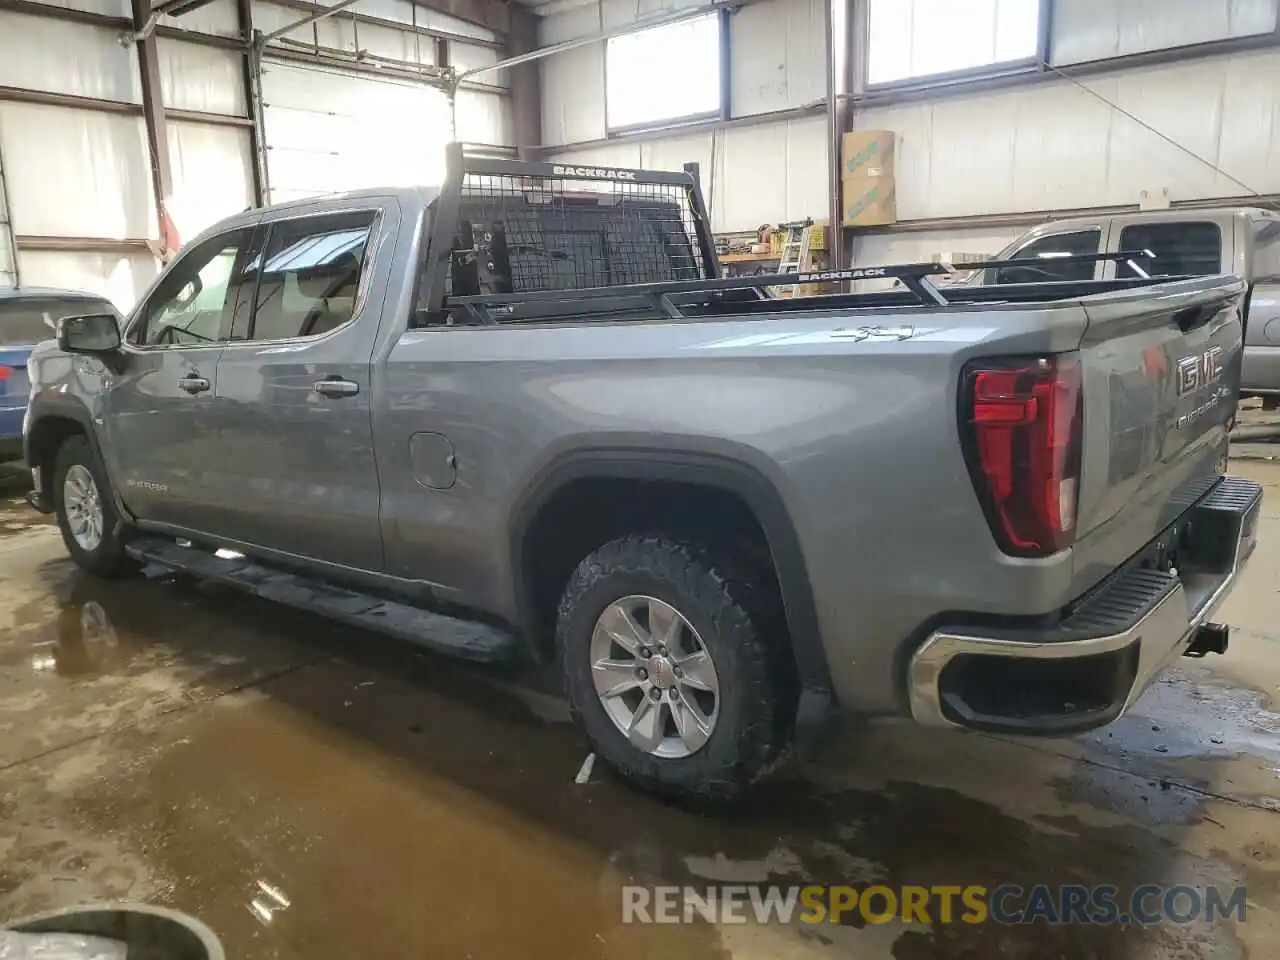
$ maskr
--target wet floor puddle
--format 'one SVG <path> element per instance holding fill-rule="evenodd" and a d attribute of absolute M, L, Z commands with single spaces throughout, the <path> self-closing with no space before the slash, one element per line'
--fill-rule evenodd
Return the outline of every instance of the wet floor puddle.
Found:
<path fill-rule="evenodd" d="M 1245 957 L 1245 943 L 1269 942 L 1274 907 L 1280 900 L 1273 814 L 1187 788 L 1233 777 L 1242 756 L 1267 765 L 1277 761 L 1276 720 L 1259 695 L 1189 678 L 1160 686 L 1111 738 L 1075 741 L 1083 762 L 1019 744 L 887 726 L 849 729 L 829 755 L 810 761 L 736 811 L 706 817 L 638 795 L 599 769 L 586 786 L 573 783 L 584 749 L 546 685 L 502 671 L 479 671 L 249 598 L 175 581 L 103 584 L 80 578 L 59 558 L 25 581 L 0 650 L 0 754 L 0 916 L 103 896 L 150 899 L 189 911 L 214 926 L 235 957 L 671 957 L 1122 958 Z M 622 885 L 801 884 L 966 885 L 1248 883 L 1258 909 L 1248 925 L 1149 929 L 869 924 L 856 915 L 839 924 L 784 927 L 622 924 Z"/>

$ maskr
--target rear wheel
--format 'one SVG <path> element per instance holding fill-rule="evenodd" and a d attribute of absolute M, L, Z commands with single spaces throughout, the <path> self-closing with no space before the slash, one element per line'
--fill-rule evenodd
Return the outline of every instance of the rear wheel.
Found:
<path fill-rule="evenodd" d="M 102 577 L 120 577 L 132 571 L 137 567 L 124 551 L 124 527 L 116 510 L 105 475 L 85 436 L 71 436 L 59 446 L 55 461 L 52 494 L 55 504 L 57 521 L 65 544 L 74 561 L 84 570 Z"/>
<path fill-rule="evenodd" d="M 788 743 L 794 708 L 794 681 L 776 589 L 762 578 L 750 576 L 700 544 L 654 536 L 634 536 L 607 543 L 583 560 L 571 577 L 560 604 L 557 631 L 570 705 L 599 757 L 626 778 L 654 792 L 693 799 L 729 800 L 741 794 L 774 766 Z"/>

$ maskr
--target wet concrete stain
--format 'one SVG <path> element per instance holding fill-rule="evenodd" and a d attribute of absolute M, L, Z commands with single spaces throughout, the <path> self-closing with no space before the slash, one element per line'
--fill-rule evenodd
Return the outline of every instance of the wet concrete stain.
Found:
<path fill-rule="evenodd" d="M 896 722 L 848 725 L 824 754 L 794 767 L 745 805 L 714 817 L 661 804 L 618 783 L 601 767 L 587 785 L 572 782 L 585 752 L 547 678 L 470 668 L 400 644 L 189 581 L 98 583 L 72 571 L 52 530 L 0 536 L 0 918 L 101 898 L 146 899 L 194 913 L 215 928 L 233 958 L 363 957 L 804 958 L 1234 958 L 1274 956 L 1280 890 L 1277 717 L 1270 699 L 1280 665 L 1242 685 L 1210 663 L 1187 665 L 1149 692 L 1132 714 L 1105 731 L 1071 741 L 1035 743 L 921 730 Z M 817 927 L 622 924 L 622 884 L 873 883 L 889 885 L 1110 883 L 1126 890 L 1142 883 L 1249 886 L 1248 922 L 1142 928 L 867 924 L 859 917 Z M 1262 625 L 1251 653 L 1261 665 L 1276 638 Z M 1277 569 L 1253 570 L 1260 591 L 1273 591 Z"/>

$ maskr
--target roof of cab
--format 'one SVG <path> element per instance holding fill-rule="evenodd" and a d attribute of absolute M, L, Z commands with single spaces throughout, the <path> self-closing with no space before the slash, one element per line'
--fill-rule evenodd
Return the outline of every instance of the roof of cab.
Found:
<path fill-rule="evenodd" d="M 347 209 L 362 201 L 393 199 L 413 205 L 426 206 L 440 194 L 440 187 L 423 185 L 374 188 L 328 194 L 282 202 L 263 207 L 250 207 L 238 214 L 225 218 L 204 231 L 201 235 L 254 223 L 263 217 L 276 218 L 285 215 L 319 214 Z"/>

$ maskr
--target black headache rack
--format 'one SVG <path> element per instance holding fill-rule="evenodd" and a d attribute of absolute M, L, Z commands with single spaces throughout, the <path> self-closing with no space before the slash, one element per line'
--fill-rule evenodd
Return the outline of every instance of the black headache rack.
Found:
<path fill-rule="evenodd" d="M 487 324 L 604 316 L 614 319 L 678 319 L 729 304 L 747 312 L 803 309 L 803 305 L 923 305 L 1056 299 L 1155 283 L 1138 264 L 1155 259 L 1150 250 L 1102 254 L 948 264 L 920 263 L 730 278 L 721 277 L 709 223 L 696 178 L 692 174 L 468 157 L 454 144 L 449 150 L 447 179 L 435 206 L 419 300 L 420 314 L 427 324 Z M 1044 282 L 939 288 L 931 278 L 962 271 L 1016 268 L 1038 271 L 1064 263 L 1127 262 L 1139 277 L 1109 281 Z M 890 279 L 902 284 L 897 290 L 774 301 L 766 291 L 771 286 Z"/>

